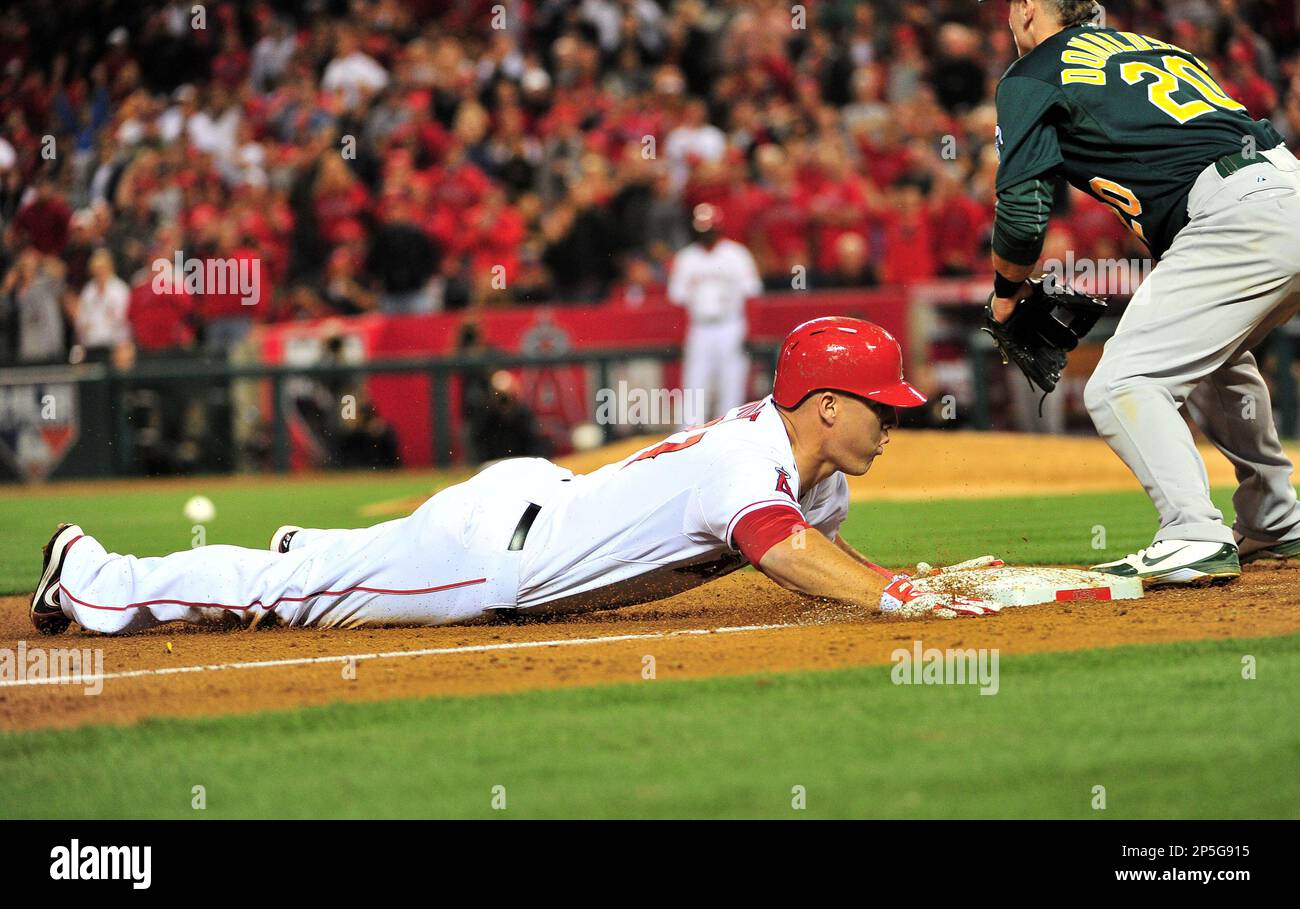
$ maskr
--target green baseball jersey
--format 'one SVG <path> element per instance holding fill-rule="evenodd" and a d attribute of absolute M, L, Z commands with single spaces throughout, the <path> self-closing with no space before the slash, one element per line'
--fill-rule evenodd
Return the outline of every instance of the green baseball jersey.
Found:
<path fill-rule="evenodd" d="M 1251 119 L 1243 105 L 1226 95 L 1197 56 L 1170 44 L 1130 32 L 1086 25 L 1067 28 L 1041 43 L 1006 70 L 997 91 L 999 169 L 995 188 L 1000 192 L 1024 181 L 1058 173 L 1074 186 L 1111 205 L 1158 259 L 1187 221 L 1187 196 L 1195 180 L 1205 167 L 1227 154 L 1260 152 L 1284 141 L 1268 121 Z"/>

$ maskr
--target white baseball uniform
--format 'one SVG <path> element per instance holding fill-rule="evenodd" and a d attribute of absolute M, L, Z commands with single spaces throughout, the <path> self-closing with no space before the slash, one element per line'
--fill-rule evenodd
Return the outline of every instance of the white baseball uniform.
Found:
<path fill-rule="evenodd" d="M 668 295 L 670 302 L 686 307 L 689 321 L 684 347 L 682 386 L 702 400 L 703 413 L 687 415 L 686 422 L 707 419 L 727 412 L 747 399 L 746 381 L 750 363 L 743 347 L 746 335 L 745 301 L 762 293 L 762 283 L 752 255 L 742 244 L 721 237 L 710 249 L 699 243 L 689 245 L 676 254 L 669 274 Z"/>
<path fill-rule="evenodd" d="M 803 490 L 785 426 L 769 397 L 735 409 L 711 424 L 683 430 L 627 458 L 582 476 L 542 459 L 515 459 L 494 464 L 469 480 L 439 492 L 408 517 L 362 529 L 298 531 L 287 553 L 216 544 L 152 559 L 110 553 L 92 536 L 79 537 L 68 549 L 58 590 L 63 612 L 87 629 L 108 633 L 135 631 L 165 622 L 222 623 L 233 613 L 248 621 L 270 611 L 280 623 L 297 626 L 438 625 L 483 619 L 499 609 L 544 612 L 605 608 L 647 601 L 684 591 L 740 567 L 804 523 L 834 538 L 848 510 L 848 484 L 841 473 Z"/>

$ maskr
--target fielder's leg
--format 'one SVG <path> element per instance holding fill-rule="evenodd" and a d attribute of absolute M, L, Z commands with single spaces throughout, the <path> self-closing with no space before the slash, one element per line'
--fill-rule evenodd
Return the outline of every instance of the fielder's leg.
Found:
<path fill-rule="evenodd" d="M 1208 358 L 1205 352 L 1191 346 L 1180 352 L 1176 342 L 1191 341 L 1196 335 L 1182 336 L 1180 320 L 1191 316 L 1168 311 L 1161 262 L 1135 294 L 1116 334 L 1108 341 L 1102 357 L 1085 389 L 1085 402 L 1099 434 L 1134 473 L 1154 503 L 1161 522 L 1155 541 L 1166 539 L 1234 543 L 1231 531 L 1223 524 L 1221 512 L 1210 501 L 1207 471 L 1179 409 L 1203 374 L 1219 364 L 1198 362 Z M 1201 336 L 1206 345 L 1214 344 L 1213 336 Z M 1202 324 L 1204 317 L 1190 320 Z"/>
<path fill-rule="evenodd" d="M 1209 498 L 1208 475 L 1178 409 L 1201 382 L 1238 354 L 1262 329 L 1282 316 L 1300 273 L 1300 256 L 1293 238 L 1294 223 L 1300 223 L 1300 178 L 1291 170 L 1260 163 L 1223 179 L 1211 168 L 1197 181 L 1188 205 L 1193 218 L 1134 296 L 1085 391 L 1085 400 L 1099 433 L 1141 481 L 1160 514 L 1160 528 L 1154 540 L 1215 544 L 1230 547 L 1232 563 L 1236 561 L 1234 536 Z M 1206 548 L 1205 558 L 1218 557 Z"/>
<path fill-rule="evenodd" d="M 1294 466 L 1283 450 L 1274 424 L 1270 394 L 1251 351 L 1245 349 L 1198 386 L 1187 399 L 1188 412 L 1206 436 L 1233 464 L 1239 485 L 1233 497 L 1235 519 L 1233 530 L 1237 539 L 1271 544 L 1300 541 L 1300 507 L 1292 481 Z"/>

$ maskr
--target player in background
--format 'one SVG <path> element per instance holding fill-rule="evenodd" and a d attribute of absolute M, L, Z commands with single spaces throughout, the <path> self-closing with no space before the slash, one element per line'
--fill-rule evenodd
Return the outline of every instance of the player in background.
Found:
<path fill-rule="evenodd" d="M 1190 583 L 1237 578 L 1240 561 L 1300 555 L 1300 510 L 1291 481 L 1292 468 L 1273 425 L 1270 397 L 1250 349 L 1300 308 L 1300 165 L 1267 120 L 1256 121 L 1218 86 L 1201 59 L 1164 41 L 1095 24 L 1099 9 L 1091 0 L 1007 0 L 1010 26 L 1021 58 L 1005 72 L 997 91 L 999 165 L 992 261 L 996 272 L 993 317 L 1005 322 L 1024 295 L 1041 253 L 1056 175 L 1114 208 L 1159 262 L 1132 298 L 1086 389 L 1085 402 L 1099 433 L 1139 479 L 1158 510 L 1160 524 L 1151 547 L 1095 568 L 1156 583 Z M 1229 529 L 1210 498 L 1206 470 L 1179 409 L 1183 408 L 1234 465 L 1239 485 L 1234 497 L 1235 525 Z"/>
<path fill-rule="evenodd" d="M 746 400 L 749 360 L 744 348 L 747 331 L 745 301 L 760 295 L 763 286 L 753 257 L 742 244 L 720 236 L 721 212 L 714 206 L 703 202 L 693 209 L 692 232 L 696 240 L 677 253 L 671 265 L 668 284 L 668 300 L 687 309 L 688 327 L 684 345 L 682 379 L 687 406 L 684 424 L 699 422 L 724 414 Z"/>
<path fill-rule="evenodd" d="M 408 517 L 361 529 L 280 528 L 268 550 L 214 544 L 153 559 L 114 554 L 76 525 L 61 525 L 46 547 L 42 575 L 31 604 L 31 619 L 41 632 L 57 633 L 75 621 L 87 629 L 110 634 L 141 630 L 168 621 L 340 627 L 367 625 L 435 625 L 482 620 L 502 611 L 547 613 L 618 607 L 671 596 L 752 563 L 777 584 L 796 593 L 911 615 L 982 615 L 998 611 L 999 604 L 913 590 L 909 578 L 872 565 L 838 534 L 849 507 L 846 475 L 863 475 L 887 446 L 898 408 L 920 405 L 926 398 L 903 379 L 901 350 L 892 336 L 869 322 L 833 316 L 803 324 L 786 339 L 779 357 L 773 394 L 589 474 L 578 475 L 540 458 L 499 462 L 469 480 L 437 493 Z"/>

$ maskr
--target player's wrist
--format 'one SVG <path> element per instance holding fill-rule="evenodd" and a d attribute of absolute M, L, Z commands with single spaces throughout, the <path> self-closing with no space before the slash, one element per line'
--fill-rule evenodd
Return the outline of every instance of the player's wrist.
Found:
<path fill-rule="evenodd" d="M 1014 297 L 1025 285 L 1027 279 L 1014 280 L 1005 276 L 999 271 L 995 271 L 994 286 L 994 292 L 995 298 L 1000 298 L 1004 299 Z"/>

